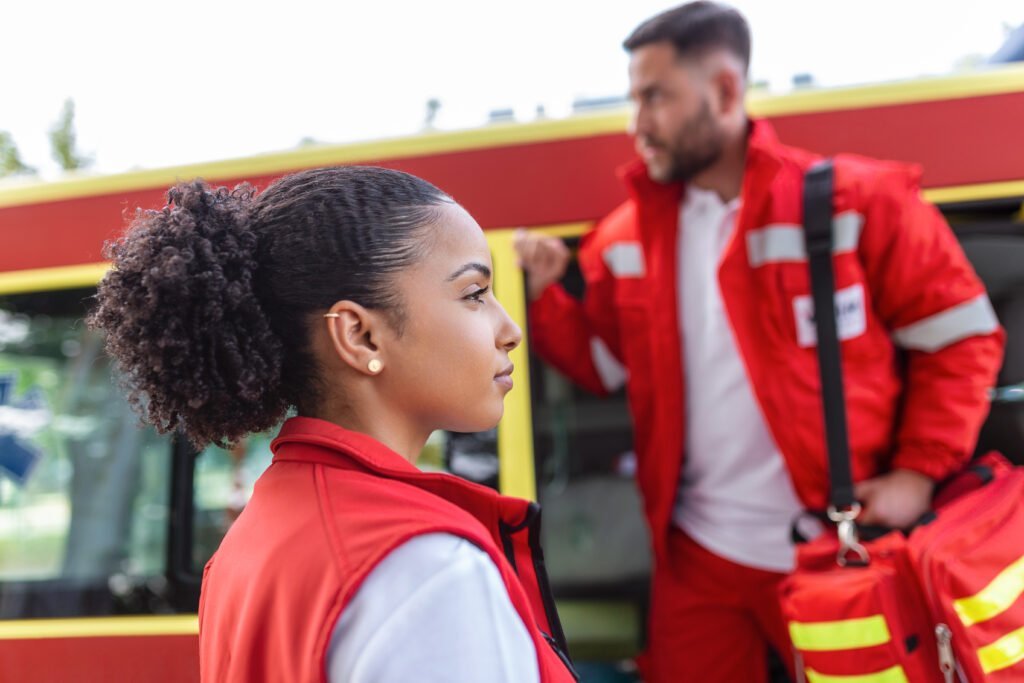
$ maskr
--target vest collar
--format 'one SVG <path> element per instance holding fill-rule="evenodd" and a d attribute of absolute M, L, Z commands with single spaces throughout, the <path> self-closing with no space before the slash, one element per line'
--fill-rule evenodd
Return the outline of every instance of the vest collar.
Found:
<path fill-rule="evenodd" d="M 349 469 L 353 467 L 368 470 L 381 477 L 404 481 L 434 493 L 471 512 L 480 519 L 491 518 L 518 527 L 530 520 L 529 501 L 505 496 L 490 488 L 447 473 L 423 472 L 397 453 L 370 436 L 347 429 L 322 419 L 305 417 L 292 417 L 285 422 L 278 436 L 271 444 L 274 462 L 288 461 L 320 464 L 325 466 Z M 282 448 L 289 445 L 300 446 L 296 448 Z"/>
<path fill-rule="evenodd" d="M 283 445 L 295 443 L 321 447 L 338 452 L 356 463 L 381 474 L 401 475 L 422 474 L 419 470 L 405 458 L 370 436 L 347 429 L 325 420 L 307 417 L 291 417 L 284 423 L 278 435 L 271 443 L 271 449 L 274 454 L 273 462 L 284 461 L 316 462 L 330 466 L 343 466 L 343 460 L 336 455 L 308 449 L 282 449 Z"/>

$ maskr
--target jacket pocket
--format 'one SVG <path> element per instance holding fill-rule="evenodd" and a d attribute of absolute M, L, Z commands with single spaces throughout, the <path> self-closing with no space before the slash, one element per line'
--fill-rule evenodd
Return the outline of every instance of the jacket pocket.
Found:
<path fill-rule="evenodd" d="M 871 302 L 863 271 L 854 254 L 833 257 L 836 321 L 843 357 L 855 358 L 872 355 L 872 346 L 868 333 Z M 783 325 L 786 338 L 796 346 L 803 349 L 815 349 L 817 345 L 817 330 L 809 267 L 807 263 L 793 263 L 778 265 L 778 289 L 781 295 Z"/>

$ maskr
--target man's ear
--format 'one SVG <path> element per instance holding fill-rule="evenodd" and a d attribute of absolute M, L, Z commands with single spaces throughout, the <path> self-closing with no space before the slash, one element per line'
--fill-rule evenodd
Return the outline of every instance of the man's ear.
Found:
<path fill-rule="evenodd" d="M 744 107 L 745 85 L 745 79 L 742 68 L 737 58 L 725 52 L 717 52 L 709 56 L 711 70 L 710 79 L 719 112 L 724 115 L 733 115 L 738 108 L 741 112 Z"/>
<path fill-rule="evenodd" d="M 385 322 L 382 316 L 352 301 L 345 300 L 334 303 L 326 317 L 330 337 L 334 351 L 343 362 L 360 372 L 370 375 L 378 374 L 383 366 L 382 350 L 379 345 Z"/>

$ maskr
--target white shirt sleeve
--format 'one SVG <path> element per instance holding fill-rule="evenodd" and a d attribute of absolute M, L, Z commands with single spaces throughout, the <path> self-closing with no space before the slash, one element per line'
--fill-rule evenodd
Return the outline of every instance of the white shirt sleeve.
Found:
<path fill-rule="evenodd" d="M 334 629 L 325 662 L 330 683 L 389 683 L 408 680 L 429 683 L 539 683 L 537 653 L 525 624 L 513 606 L 499 572 L 489 556 L 467 540 L 449 534 L 437 533 L 418 536 L 395 549 L 372 571 L 344 611 Z"/>

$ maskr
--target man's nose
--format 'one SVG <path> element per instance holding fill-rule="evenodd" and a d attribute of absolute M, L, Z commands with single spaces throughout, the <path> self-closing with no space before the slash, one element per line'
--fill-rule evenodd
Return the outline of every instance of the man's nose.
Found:
<path fill-rule="evenodd" d="M 639 107 L 635 105 L 631 105 L 627 130 L 629 135 L 634 137 L 638 134 L 639 126 Z"/>
<path fill-rule="evenodd" d="M 649 134 L 649 115 L 645 107 L 638 103 L 633 103 L 631 106 L 630 115 L 627 129 L 629 134 L 634 137 Z"/>

